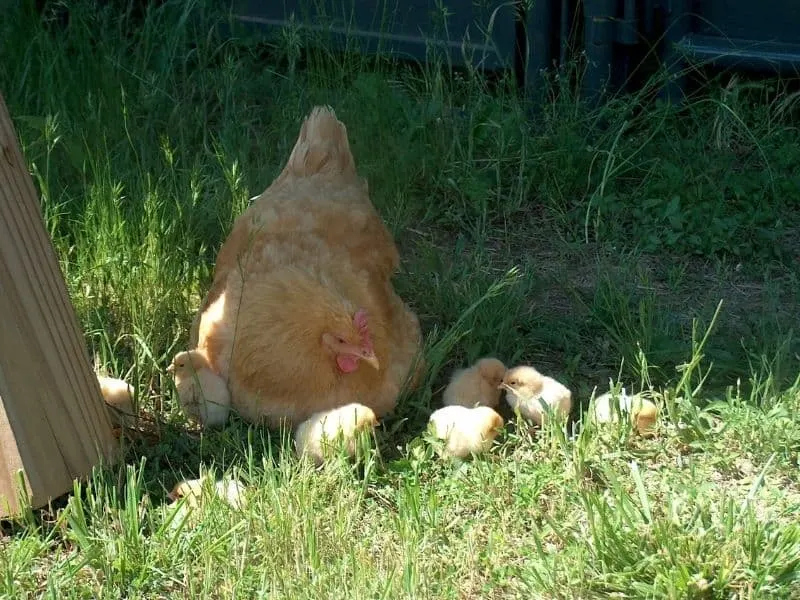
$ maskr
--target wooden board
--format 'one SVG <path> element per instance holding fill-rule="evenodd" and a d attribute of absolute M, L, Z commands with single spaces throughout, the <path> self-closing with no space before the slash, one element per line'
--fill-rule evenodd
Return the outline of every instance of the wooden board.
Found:
<path fill-rule="evenodd" d="M 53 245 L 45 229 L 37 194 L 19 147 L 13 125 L 4 101 L 0 94 L 0 517 L 17 513 L 17 482 L 22 469 L 32 506 L 39 507 L 72 489 L 74 479 L 88 476 L 99 461 L 113 461 L 117 446 L 107 412 L 68 293 Z"/>

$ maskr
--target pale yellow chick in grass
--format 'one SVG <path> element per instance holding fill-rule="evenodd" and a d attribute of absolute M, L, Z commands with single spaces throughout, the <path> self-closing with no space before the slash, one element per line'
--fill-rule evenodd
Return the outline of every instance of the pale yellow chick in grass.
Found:
<path fill-rule="evenodd" d="M 136 418 L 137 414 L 133 405 L 134 388 L 124 380 L 105 376 L 97 374 L 98 383 L 99 383 L 102 395 L 108 407 L 108 414 L 113 424 L 122 427 L 128 427 L 132 425 Z"/>
<path fill-rule="evenodd" d="M 205 355 L 197 349 L 179 352 L 174 358 L 166 372 L 173 374 L 180 405 L 186 415 L 206 427 L 223 427 L 229 416 L 231 401 L 230 393 L 224 380 L 212 370 Z"/>
<path fill-rule="evenodd" d="M 374 428 L 377 423 L 376 415 L 371 408 L 357 403 L 351 403 L 344 406 L 329 410 L 315 413 L 297 427 L 294 438 L 298 456 L 309 456 L 318 465 L 322 463 L 332 449 L 336 448 L 337 440 L 341 440 L 348 455 L 353 456 L 356 451 L 356 439 L 359 432 Z"/>
<path fill-rule="evenodd" d="M 244 494 L 245 489 L 242 483 L 235 479 L 224 479 L 214 482 L 210 489 L 206 488 L 208 477 L 204 476 L 198 479 L 186 480 L 176 484 L 167 497 L 172 501 L 167 508 L 180 511 L 175 516 L 171 522 L 171 527 L 175 528 L 186 521 L 191 527 L 197 524 L 199 516 L 198 510 L 205 501 L 210 501 L 214 495 L 219 498 L 232 509 L 240 510 L 246 508 L 246 502 Z"/>
<path fill-rule="evenodd" d="M 655 434 L 654 429 L 658 412 L 655 403 L 639 394 L 629 395 L 624 388 L 615 396 L 611 390 L 594 399 L 593 419 L 598 423 L 609 423 L 617 420 L 617 413 L 614 409 L 613 402 L 616 401 L 620 413 L 628 416 L 632 424 L 641 435 L 647 437 Z"/>
<path fill-rule="evenodd" d="M 175 485 L 168 496 L 174 504 L 186 497 L 185 503 L 192 508 L 197 508 L 203 498 L 203 487 L 206 483 L 206 477 L 182 481 Z M 244 494 L 245 489 L 242 483 L 235 479 L 222 479 L 215 482 L 211 489 L 214 494 L 234 509 L 243 509 L 246 505 Z"/>
<path fill-rule="evenodd" d="M 504 420 L 496 411 L 489 407 L 481 406 L 470 408 L 458 405 L 451 405 L 439 409 L 433 412 L 429 419 L 429 430 L 433 436 L 445 442 L 442 453 L 443 457 L 455 457 L 464 458 L 472 454 L 478 454 L 488 451 L 504 424 Z"/>
<path fill-rule="evenodd" d="M 453 374 L 448 385 L 443 393 L 443 404 L 447 406 L 458 405 L 470 408 L 477 406 L 486 406 L 493 408 L 498 406 L 502 392 L 500 386 L 506 371 L 505 366 L 499 359 L 488 357 L 479 360 L 469 368 L 456 370 Z"/>
<path fill-rule="evenodd" d="M 554 415 L 563 419 L 570 413 L 572 406 L 572 394 L 568 388 L 553 378 L 542 374 L 532 366 L 523 365 L 508 369 L 500 386 L 506 391 L 506 401 L 514 411 L 519 411 L 521 416 L 541 426 L 546 419 L 545 411 L 542 402 L 549 406 Z"/>

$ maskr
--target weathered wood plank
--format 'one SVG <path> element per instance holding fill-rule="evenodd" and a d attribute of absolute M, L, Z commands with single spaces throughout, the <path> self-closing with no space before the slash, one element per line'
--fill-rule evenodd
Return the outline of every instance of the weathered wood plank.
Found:
<path fill-rule="evenodd" d="M 86 476 L 100 460 L 113 460 L 117 446 L 97 380 L 90 366 L 90 361 L 54 248 L 45 229 L 36 191 L 25 164 L 4 99 L 0 94 L 0 517 L 18 511 L 16 500 L 17 471 L 22 468 L 33 506 L 38 507 L 70 490 L 74 479 Z"/>

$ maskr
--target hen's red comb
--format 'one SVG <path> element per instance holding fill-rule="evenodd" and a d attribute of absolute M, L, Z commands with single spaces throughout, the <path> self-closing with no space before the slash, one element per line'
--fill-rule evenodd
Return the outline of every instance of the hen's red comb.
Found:
<path fill-rule="evenodd" d="M 371 337 L 369 333 L 368 322 L 368 316 L 365 309 L 358 309 L 354 315 L 353 322 L 356 327 L 359 331 L 362 340 L 362 344 L 367 348 L 371 349 L 372 347 Z"/>
<path fill-rule="evenodd" d="M 368 332 L 368 320 L 367 313 L 365 309 L 358 309 L 354 315 L 353 320 L 354 324 L 359 330 L 362 335 Z"/>

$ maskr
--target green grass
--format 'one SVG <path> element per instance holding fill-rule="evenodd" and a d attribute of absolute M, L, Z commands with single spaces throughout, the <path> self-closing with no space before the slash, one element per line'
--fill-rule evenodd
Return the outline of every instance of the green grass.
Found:
<path fill-rule="evenodd" d="M 84 1 L 72 3 L 66 27 L 48 9 L 44 21 L 26 8 L 13 8 L 0 15 L 0 88 L 11 111 L 89 348 L 103 368 L 134 383 L 142 409 L 158 425 L 156 439 L 133 436 L 126 447 L 126 465 L 100 470 L 72 496 L 6 527 L 0 542 L 0 591 L 5 596 L 91 597 L 506 598 L 800 598 L 799 342 L 794 333 L 800 302 L 797 94 L 784 82 L 711 81 L 681 108 L 651 101 L 651 89 L 588 109 L 573 95 L 574 76 L 551 81 L 544 106 L 529 112 L 505 80 L 488 84 L 475 73 L 449 74 L 435 56 L 422 68 L 320 50 L 296 30 L 284 31 L 272 48 L 245 37 L 225 38 L 214 28 L 221 17 L 197 2 L 168 2 L 139 16 Z M 281 435 L 234 420 L 221 432 L 201 435 L 186 429 L 164 370 L 174 353 L 185 347 L 192 318 L 209 281 L 215 254 L 235 217 L 280 171 L 306 113 L 317 103 L 332 105 L 346 125 L 360 172 L 369 178 L 373 201 L 395 235 L 404 260 L 395 285 L 422 318 L 430 366 L 426 384 L 380 426 L 377 452 L 355 466 L 335 461 L 318 472 L 296 459 Z M 464 463 L 442 463 L 419 436 L 451 369 L 488 353 L 513 363 L 529 362 L 566 383 L 583 406 L 613 378 L 632 388 L 654 386 L 664 409 L 658 438 L 642 440 L 622 426 L 603 433 L 590 426 L 530 435 L 510 426 L 493 453 Z M 216 502 L 201 511 L 199 524 L 176 529 L 163 503 L 173 483 L 209 467 L 238 476 L 248 487 L 248 507 L 240 513 Z"/>

